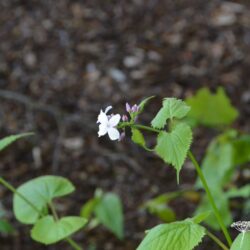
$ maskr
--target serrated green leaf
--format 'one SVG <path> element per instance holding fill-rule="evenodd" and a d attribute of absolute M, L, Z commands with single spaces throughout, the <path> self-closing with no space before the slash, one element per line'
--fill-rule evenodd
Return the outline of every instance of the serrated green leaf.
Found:
<path fill-rule="evenodd" d="M 232 216 L 229 207 L 229 203 L 227 198 L 223 191 L 214 188 L 213 191 L 213 197 L 220 214 L 225 225 L 228 226 L 232 223 Z M 206 212 L 211 211 L 211 214 L 206 218 L 205 223 L 215 230 L 220 230 L 220 227 L 216 218 L 213 212 L 212 213 L 213 210 L 210 204 L 209 200 L 205 194 L 201 202 L 197 208 L 195 212 L 196 215 Z"/>
<path fill-rule="evenodd" d="M 157 144 L 155 150 L 156 152 L 165 162 L 174 166 L 177 172 L 177 179 L 179 182 L 179 173 L 183 165 L 185 160 L 192 141 L 192 132 L 189 126 L 183 123 L 180 123 L 176 125 L 176 126 L 170 133 L 166 132 L 160 132 L 157 139 Z"/>
<path fill-rule="evenodd" d="M 166 124 L 168 119 L 172 120 L 174 118 L 181 119 L 186 116 L 190 109 L 190 107 L 186 105 L 187 104 L 183 101 L 175 98 L 165 98 L 163 101 L 163 106 L 152 121 L 151 124 L 154 128 L 160 128 L 158 129 L 164 128 L 164 127 Z"/>
<path fill-rule="evenodd" d="M 249 184 L 247 185 L 246 185 L 240 188 L 231 188 L 226 194 L 227 197 L 230 198 L 234 198 L 238 197 L 245 198 L 249 198 L 250 196 L 250 184 Z"/>
<path fill-rule="evenodd" d="M 124 235 L 124 224 L 123 226 L 124 221 L 122 208 L 122 204 L 120 198 L 116 194 L 112 193 L 106 193 L 98 203 L 95 208 L 95 214 L 97 218 L 101 223 L 115 234 L 119 239 L 123 239 Z"/>
<path fill-rule="evenodd" d="M 56 176 L 43 176 L 31 180 L 25 183 L 18 187 L 17 191 L 25 197 L 40 211 L 46 210 L 47 206 L 54 198 L 63 196 L 68 194 L 74 191 L 75 189 L 71 182 L 65 178 Z M 16 194 L 14 194 L 14 213 L 17 219 L 21 222 L 25 224 L 33 224 L 38 220 L 40 216 L 38 212 L 21 198 Z"/>
<path fill-rule="evenodd" d="M 11 144 L 17 140 L 22 138 L 25 137 L 33 135 L 33 133 L 22 133 L 24 134 L 12 135 L 11 135 L 0 140 L 0 151 L 1 151 Z"/>
<path fill-rule="evenodd" d="M 238 115 L 238 111 L 232 106 L 229 99 L 226 95 L 224 89 L 220 87 L 215 94 L 211 93 L 208 88 L 203 88 L 197 91 L 196 95 L 192 97 L 186 99 L 186 103 L 191 107 L 191 111 L 189 112 L 188 117 L 195 120 L 200 124 L 208 126 L 224 126 L 229 125 L 236 119 Z"/>
<path fill-rule="evenodd" d="M 166 224 L 162 224 L 157 226 L 150 230 L 137 249 L 138 250 L 191 250 L 200 243 L 205 234 L 205 228 L 195 223 L 192 220 L 188 219 L 187 220 Z"/>
<path fill-rule="evenodd" d="M 250 232 L 246 232 L 244 233 L 240 233 L 234 241 L 230 249 L 231 250 L 249 250 L 250 248 Z"/>
<path fill-rule="evenodd" d="M 87 222 L 85 218 L 73 216 L 65 217 L 57 221 L 55 221 L 53 217 L 49 215 L 44 217 L 37 221 L 32 229 L 31 234 L 32 239 L 36 241 L 47 245 L 55 243 L 60 241 L 66 238 L 82 228 Z"/>

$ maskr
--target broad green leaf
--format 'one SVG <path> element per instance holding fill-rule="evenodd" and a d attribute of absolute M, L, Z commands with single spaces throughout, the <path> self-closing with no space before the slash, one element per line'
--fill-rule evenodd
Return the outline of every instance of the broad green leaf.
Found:
<path fill-rule="evenodd" d="M 228 200 L 226 196 L 223 192 L 219 190 L 213 189 L 213 197 L 220 214 L 225 225 L 228 226 L 232 223 L 232 216 L 229 209 L 229 205 Z M 206 212 L 211 211 L 211 213 L 207 218 L 205 221 L 205 223 L 215 230 L 219 230 L 221 228 L 220 227 L 216 218 L 213 212 L 212 211 L 213 210 L 208 199 L 206 195 L 205 195 L 202 200 L 195 212 L 196 215 Z"/>
<path fill-rule="evenodd" d="M 181 119 L 186 116 L 190 109 L 190 107 L 186 105 L 187 104 L 183 101 L 175 98 L 165 98 L 163 101 L 163 106 L 152 121 L 151 124 L 154 128 L 160 128 L 158 129 L 164 128 L 164 127 L 166 124 L 168 119 L 172 120 L 174 118 Z"/>
<path fill-rule="evenodd" d="M 156 152 L 165 162 L 174 166 L 177 172 L 177 180 L 179 183 L 179 173 L 183 165 L 185 160 L 192 141 L 192 132 L 189 126 L 183 123 L 180 123 L 176 125 L 176 126 L 170 133 L 166 132 L 160 132 L 157 139 L 157 144 L 155 150 Z"/>
<path fill-rule="evenodd" d="M 211 189 L 216 188 L 219 186 L 221 187 L 228 182 L 231 178 L 233 174 L 233 148 L 231 143 L 220 142 L 218 139 L 214 139 L 209 146 L 204 159 L 202 163 L 202 170 L 207 182 L 209 185 Z M 196 183 L 196 187 L 198 188 L 202 188 L 203 186 L 199 178 L 198 178 Z"/>
<path fill-rule="evenodd" d="M 226 194 L 227 197 L 230 198 L 242 197 L 243 198 L 249 198 L 250 196 L 250 184 L 248 184 L 240 188 L 233 188 L 229 190 Z"/>
<path fill-rule="evenodd" d="M 22 133 L 24 134 L 15 135 L 11 135 L 0 140 L 0 151 L 1 151 L 11 144 L 17 140 L 22 138 L 25 137 L 33 135 L 33 133 Z"/>
<path fill-rule="evenodd" d="M 189 219 L 185 219 L 187 220 L 167 224 L 163 224 L 159 225 L 148 231 L 146 236 L 141 243 L 137 249 L 138 250 L 191 250 L 200 243 L 205 234 L 205 228 L 195 223 Z"/>
<path fill-rule="evenodd" d="M 122 204 L 120 199 L 116 194 L 112 193 L 106 193 L 98 203 L 95 208 L 95 214 L 98 220 L 105 226 L 115 234 L 119 239 L 123 239 L 124 235 L 123 217 Z"/>
<path fill-rule="evenodd" d="M 250 232 L 246 232 L 244 233 L 240 233 L 234 241 L 230 249 L 231 250 L 249 250 L 250 248 Z"/>
<path fill-rule="evenodd" d="M 32 229 L 31 234 L 32 239 L 36 241 L 47 245 L 55 243 L 66 238 L 82 228 L 87 222 L 85 218 L 73 216 L 65 217 L 57 221 L 55 221 L 53 217 L 49 215 L 44 217 L 37 221 Z"/>
<path fill-rule="evenodd" d="M 138 113 L 144 112 L 143 111 L 145 106 L 149 101 L 155 97 L 156 96 L 152 96 L 148 97 L 141 101 L 141 103 L 137 106 L 139 106 L 139 110 Z"/>
<path fill-rule="evenodd" d="M 47 205 L 51 202 L 53 198 L 60 197 L 68 194 L 74 191 L 74 187 L 70 181 L 65 178 L 56 176 L 42 176 L 44 177 L 39 177 L 29 181 L 20 186 L 17 191 L 25 197 L 41 212 L 47 209 Z M 38 212 L 21 198 L 16 194 L 14 196 L 14 212 L 17 219 L 21 222 L 25 224 L 32 224 L 36 222 L 40 216 Z"/>
<path fill-rule="evenodd" d="M 211 93 L 208 88 L 203 88 L 197 91 L 196 95 L 192 97 L 186 99 L 186 103 L 191 107 L 191 111 L 189 112 L 188 117 L 195 120 L 200 124 L 213 127 L 214 126 L 224 126 L 229 125 L 236 119 L 238 115 L 238 111 L 232 106 L 229 99 L 226 95 L 224 90 L 220 86 L 215 94 Z"/>
<path fill-rule="evenodd" d="M 143 147 L 145 147 L 145 140 L 143 135 L 140 130 L 136 129 L 137 128 L 133 128 L 131 129 L 132 133 L 132 137 L 131 138 L 133 142 Z"/>
<path fill-rule="evenodd" d="M 246 164 L 244 163 L 250 162 L 250 135 L 243 135 L 233 141 L 234 152 L 233 157 L 234 164 L 237 165 Z"/>
<path fill-rule="evenodd" d="M 7 221 L 2 219 L 0 219 L 0 233 L 9 234 L 13 233 L 15 230 L 11 224 Z"/>

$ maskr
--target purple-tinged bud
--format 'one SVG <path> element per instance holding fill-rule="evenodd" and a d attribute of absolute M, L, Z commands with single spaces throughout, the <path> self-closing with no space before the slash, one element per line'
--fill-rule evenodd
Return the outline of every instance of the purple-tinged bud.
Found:
<path fill-rule="evenodd" d="M 136 104 L 132 106 L 131 110 L 134 114 L 134 112 L 138 112 L 139 110 L 139 108 L 137 104 Z"/>
<path fill-rule="evenodd" d="M 120 135 L 119 141 L 120 141 L 124 140 L 126 135 L 125 136 L 125 132 L 122 132 Z"/>
<path fill-rule="evenodd" d="M 126 105 L 126 110 L 129 114 L 131 112 L 131 108 L 129 104 L 127 102 Z"/>
<path fill-rule="evenodd" d="M 122 117 L 122 121 L 125 122 L 129 121 L 128 120 L 128 116 L 127 115 L 123 115 Z"/>

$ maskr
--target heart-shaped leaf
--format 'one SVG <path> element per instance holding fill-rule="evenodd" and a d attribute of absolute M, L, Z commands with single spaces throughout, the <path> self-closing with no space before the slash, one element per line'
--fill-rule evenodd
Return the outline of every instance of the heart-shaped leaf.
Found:
<path fill-rule="evenodd" d="M 24 196 L 31 203 L 37 208 L 37 210 L 26 202 L 17 194 L 14 195 L 14 212 L 17 219 L 21 222 L 25 224 L 33 224 L 37 221 L 40 216 L 42 211 L 47 211 L 47 204 L 51 202 L 53 198 L 60 197 L 68 194 L 74 191 L 75 189 L 71 182 L 65 178 L 56 176 L 42 176 L 44 177 L 39 177 L 29 181 L 20 186 L 17 190 L 17 192 Z"/>
<path fill-rule="evenodd" d="M 53 217 L 49 215 L 48 215 L 37 221 L 32 229 L 31 234 L 32 239 L 41 243 L 46 244 L 46 245 L 55 243 L 68 237 L 74 233 L 82 228 L 87 222 L 85 218 L 74 216 L 65 217 L 57 221 L 55 221 Z"/>

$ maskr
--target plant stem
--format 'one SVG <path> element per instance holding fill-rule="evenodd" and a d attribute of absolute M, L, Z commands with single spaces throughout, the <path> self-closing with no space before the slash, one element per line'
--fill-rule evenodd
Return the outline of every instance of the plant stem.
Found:
<path fill-rule="evenodd" d="M 39 214 L 41 214 L 41 211 L 32 203 L 24 196 L 15 189 L 11 184 L 6 181 L 1 177 L 0 178 L 0 183 L 8 189 L 13 193 L 17 195 L 22 199 L 31 207 Z"/>
<path fill-rule="evenodd" d="M 42 212 L 31 202 L 23 195 L 14 188 L 11 184 L 6 181 L 5 181 L 3 177 L 0 177 L 0 183 L 13 193 L 17 195 L 31 207 L 40 215 L 43 216 Z M 70 238 L 66 238 L 65 240 L 76 250 L 82 250 L 82 249 L 75 241 Z M 52 201 L 49 205 L 51 209 L 53 216 L 55 220 L 59 220 L 59 218 L 54 207 Z"/>
<path fill-rule="evenodd" d="M 217 243 L 217 245 L 218 245 L 224 250 L 229 250 L 229 248 L 216 236 L 212 233 L 210 231 L 206 230 L 206 233 L 213 241 Z"/>
<path fill-rule="evenodd" d="M 232 244 L 232 240 L 226 227 L 222 219 L 218 209 L 216 205 L 210 190 L 205 178 L 197 161 L 193 155 L 191 151 L 190 152 L 189 150 L 188 155 L 193 164 L 202 183 L 208 197 L 210 203 L 212 207 L 216 218 L 220 226 L 227 241 L 230 247 Z"/>

